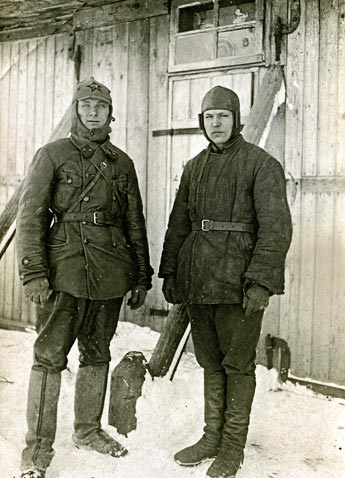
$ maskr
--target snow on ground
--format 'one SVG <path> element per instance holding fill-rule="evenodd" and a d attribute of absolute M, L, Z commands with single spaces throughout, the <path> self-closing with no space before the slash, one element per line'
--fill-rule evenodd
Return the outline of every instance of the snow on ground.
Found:
<path fill-rule="evenodd" d="M 191 444 L 201 437 L 203 421 L 202 373 L 192 354 L 184 354 L 173 381 L 166 377 L 152 380 L 147 374 L 143 389 L 143 394 L 137 404 L 138 426 L 126 438 L 118 434 L 114 428 L 107 425 L 108 402 L 106 401 L 103 418 L 104 428 L 129 449 L 129 455 L 119 459 L 76 448 L 71 441 L 73 410 L 74 380 L 78 365 L 78 351 L 74 346 L 69 357 L 69 369 L 64 372 L 59 406 L 58 427 L 55 446 L 56 454 L 47 472 L 47 478 L 204 478 L 209 464 L 193 468 L 183 468 L 174 463 L 173 454 L 183 447 Z M 257 366 L 257 391 L 254 402 L 244 465 L 238 474 L 237 478 L 345 478 L 345 401 L 327 398 L 313 393 L 304 387 L 287 384 L 277 391 L 272 390 L 272 374 L 265 367 Z M 1 359 L 0 366 L 0 478 L 12 478 L 18 476 L 21 451 L 24 445 L 26 397 L 35 333 L 0 330 Z M 149 359 L 159 336 L 157 332 L 121 321 L 112 344 L 112 356 L 111 371 L 129 350 L 141 351 Z"/>

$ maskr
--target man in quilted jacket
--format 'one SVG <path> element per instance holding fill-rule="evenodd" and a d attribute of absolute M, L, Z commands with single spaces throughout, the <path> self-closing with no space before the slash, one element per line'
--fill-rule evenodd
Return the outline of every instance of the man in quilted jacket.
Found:
<path fill-rule="evenodd" d="M 80 363 L 75 386 L 75 415 L 73 439 L 77 447 L 83 447 L 116 457 L 125 455 L 128 451 L 101 428 L 101 420 L 107 383 L 110 356 L 109 347 L 117 326 L 120 310 L 125 294 L 131 290 L 129 304 L 133 310 L 142 306 L 151 283 L 152 269 L 149 262 L 149 252 L 141 198 L 133 162 L 126 154 L 111 143 L 109 137 L 112 114 L 112 98 L 107 87 L 91 78 L 78 84 L 72 97 L 71 136 L 45 145 L 36 153 L 25 180 L 19 204 L 17 219 L 17 251 L 19 270 L 25 293 L 37 306 L 37 338 L 34 345 L 34 360 L 31 372 L 28 395 L 26 447 L 22 455 L 22 478 L 43 478 L 54 454 L 53 445 L 55 437 L 57 411 L 62 371 L 67 367 L 67 356 L 74 342 L 78 341 Z"/>
<path fill-rule="evenodd" d="M 235 91 L 216 85 L 204 96 L 199 117 L 200 126 L 209 142 L 209 146 L 186 164 L 170 217 L 163 248 L 159 274 L 164 279 L 163 292 L 167 301 L 171 303 L 186 302 L 190 322 L 196 359 L 204 371 L 204 433 L 197 443 L 178 452 L 175 456 L 176 462 L 184 466 L 195 466 L 206 460 L 214 459 L 206 474 L 211 478 L 233 478 L 242 464 L 255 388 L 255 353 L 260 333 L 264 309 L 268 306 L 270 295 L 284 293 L 284 265 L 292 234 L 291 218 L 287 201 L 284 172 L 279 162 L 260 148 L 245 141 L 241 135 L 239 99 Z"/>

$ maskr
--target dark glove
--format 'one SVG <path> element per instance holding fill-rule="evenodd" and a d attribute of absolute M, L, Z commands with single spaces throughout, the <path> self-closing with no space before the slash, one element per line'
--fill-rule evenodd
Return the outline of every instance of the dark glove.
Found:
<path fill-rule="evenodd" d="M 47 278 L 36 278 L 38 279 L 33 279 L 28 282 L 24 285 L 24 290 L 25 296 L 29 298 L 33 302 L 39 305 L 44 305 L 47 301 L 53 291 L 49 288 L 49 282 Z"/>
<path fill-rule="evenodd" d="M 165 278 L 164 278 L 162 290 L 165 298 L 167 302 L 174 304 L 181 303 L 176 299 L 175 292 L 175 288 L 176 282 L 174 278 L 172 277 L 167 277 Z"/>
<path fill-rule="evenodd" d="M 245 293 L 243 301 L 243 308 L 246 310 L 245 315 L 247 317 L 258 311 L 263 310 L 268 306 L 270 294 L 269 290 L 264 287 L 258 285 L 254 285 L 249 288 Z"/>
<path fill-rule="evenodd" d="M 146 287 L 141 285 L 137 285 L 133 287 L 132 286 L 131 294 L 131 298 L 128 300 L 127 305 L 129 305 L 132 310 L 133 310 L 137 309 L 143 305 L 146 297 L 147 293 Z"/>

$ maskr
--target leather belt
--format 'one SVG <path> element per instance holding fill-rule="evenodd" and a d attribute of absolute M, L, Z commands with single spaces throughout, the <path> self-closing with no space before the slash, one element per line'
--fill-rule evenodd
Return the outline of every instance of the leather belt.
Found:
<path fill-rule="evenodd" d="M 71 212 L 67 212 L 59 215 L 54 214 L 54 222 L 79 222 L 92 224 L 97 225 L 111 225 L 119 227 L 120 225 L 120 220 L 112 218 L 103 212 L 101 211 L 95 211 L 90 213 L 74 212 L 76 213 Z"/>
<path fill-rule="evenodd" d="M 233 231 L 254 233 L 254 227 L 252 224 L 244 223 L 230 222 L 218 221 L 214 221 L 207 219 L 203 219 L 202 221 L 194 222 L 192 224 L 192 231 L 202 231 L 206 232 L 211 231 Z"/>

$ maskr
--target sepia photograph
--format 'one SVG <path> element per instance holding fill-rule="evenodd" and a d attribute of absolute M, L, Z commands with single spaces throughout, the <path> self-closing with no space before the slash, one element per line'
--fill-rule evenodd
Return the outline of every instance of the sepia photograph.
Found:
<path fill-rule="evenodd" d="M 345 472 L 345 0 L 0 0 L 0 478 L 342 478 Z"/>

